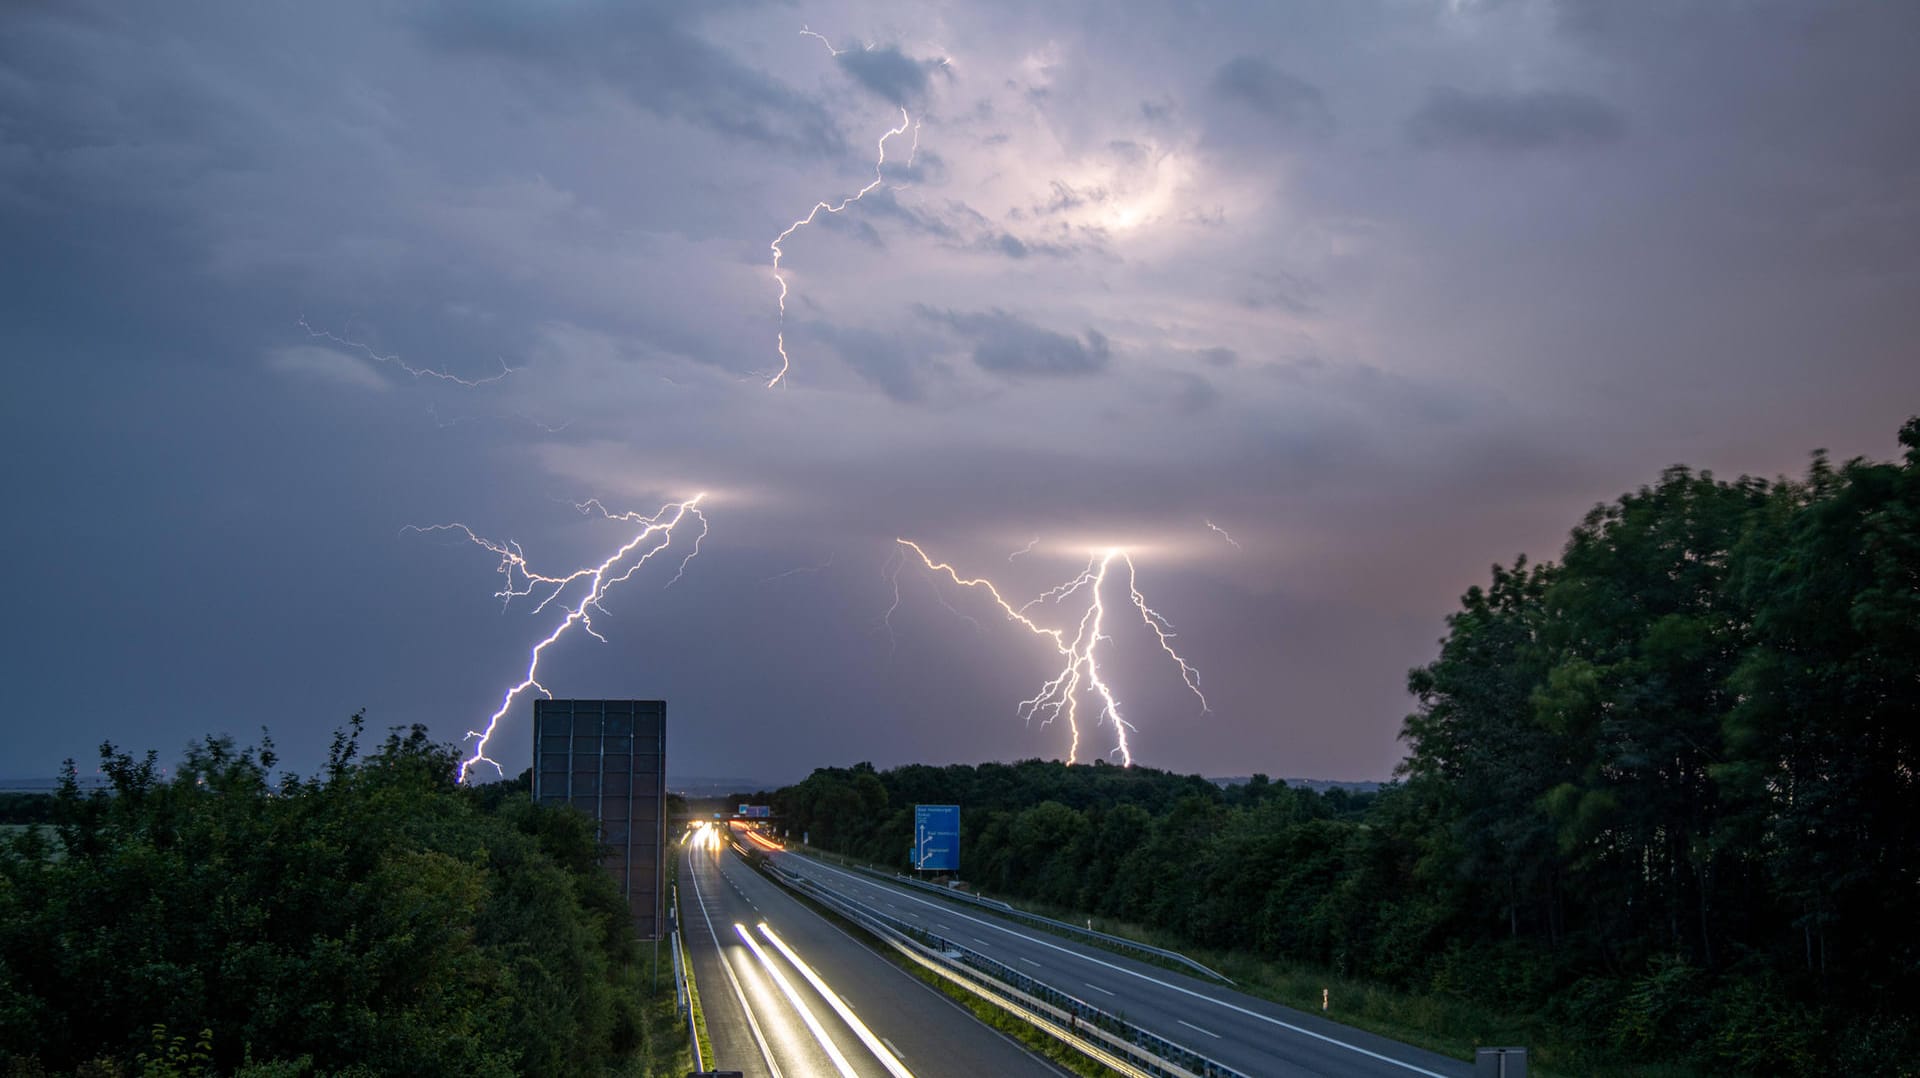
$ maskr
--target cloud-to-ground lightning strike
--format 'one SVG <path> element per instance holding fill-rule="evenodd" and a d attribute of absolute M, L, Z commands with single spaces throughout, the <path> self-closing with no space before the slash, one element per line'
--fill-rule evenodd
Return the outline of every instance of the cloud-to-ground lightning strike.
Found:
<path fill-rule="evenodd" d="M 1077 707 L 1082 693 L 1090 693 L 1099 700 L 1099 721 L 1113 723 L 1116 744 L 1110 755 L 1118 755 L 1126 766 L 1132 763 L 1128 732 L 1135 728 L 1123 715 L 1118 698 L 1100 669 L 1099 644 L 1106 639 L 1106 609 L 1103 591 L 1109 572 L 1117 561 L 1125 565 L 1129 601 L 1160 646 L 1177 665 L 1186 686 L 1200 702 L 1203 715 L 1210 710 L 1196 669 L 1172 647 L 1173 628 L 1165 617 L 1148 605 L 1137 585 L 1137 573 L 1131 556 L 1122 548 L 1109 548 L 1091 555 L 1085 568 L 1072 578 L 1017 607 L 987 578 L 964 578 L 950 563 L 936 561 L 913 540 L 898 538 L 899 547 L 918 556 L 927 569 L 944 575 L 960 586 L 985 591 L 1008 619 L 1051 642 L 1064 663 L 1058 674 L 1046 681 L 1035 695 L 1020 702 L 1016 713 L 1030 723 L 1037 714 L 1043 727 L 1063 716 L 1070 732 L 1068 763 L 1077 761 L 1081 738 Z M 1029 613 L 1037 605 L 1057 605 L 1080 593 L 1088 603 L 1071 629 L 1046 627 L 1035 621 Z"/>
<path fill-rule="evenodd" d="M 396 355 L 380 353 L 367 344 L 337 335 L 329 331 L 315 329 L 301 316 L 296 322 L 311 338 L 322 339 L 355 351 L 376 362 L 397 367 L 416 379 L 432 378 L 449 382 L 469 388 L 475 388 L 502 380 L 517 371 L 501 360 L 502 373 L 483 378 L 470 380 L 442 371 L 410 365 Z"/>
<path fill-rule="evenodd" d="M 1202 518 L 1205 526 L 1222 537 L 1225 542 L 1237 550 L 1243 550 L 1242 546 L 1223 528 L 1215 524 L 1210 519 Z"/>
<path fill-rule="evenodd" d="M 652 515 L 636 512 L 612 513 L 595 498 L 575 505 L 582 512 L 598 511 L 606 520 L 641 525 L 641 529 L 598 565 L 585 566 L 558 577 L 533 571 L 518 543 L 487 540 L 462 523 L 408 527 L 402 530 L 419 532 L 456 531 L 500 558 L 496 571 L 506 576 L 505 584 L 494 594 L 507 606 L 514 598 L 539 596 L 533 612 L 538 614 L 576 583 L 584 582 L 584 588 L 551 632 L 532 647 L 525 677 L 507 690 L 499 706 L 481 730 L 469 730 L 465 736 L 474 742 L 471 755 L 460 761 L 459 777 L 463 782 L 473 766 L 485 762 L 504 777 L 505 769 L 485 752 L 496 729 L 517 698 L 531 689 L 551 698 L 552 694 L 538 681 L 539 665 L 544 651 L 577 625 L 597 640 L 606 641 L 593 625 L 593 611 L 607 613 L 601 603 L 610 589 L 623 582 L 675 541 L 675 531 L 688 516 L 697 521 L 699 529 L 667 587 L 679 581 L 709 531 L 707 519 L 698 504 L 706 495 L 698 494 L 684 501 L 668 503 Z"/>
<path fill-rule="evenodd" d="M 784 326 L 789 285 L 785 275 L 782 271 L 783 243 L 799 229 L 812 223 L 822 211 L 837 215 L 853 204 L 883 184 L 888 140 L 911 130 L 914 134 L 913 148 L 907 161 L 910 167 L 913 152 L 917 152 L 918 130 L 904 106 L 900 111 L 902 119 L 899 126 L 890 129 L 880 137 L 877 144 L 878 151 L 873 180 L 836 204 L 825 201 L 818 201 L 805 216 L 793 222 L 772 241 L 772 274 L 778 285 L 778 324 L 776 332 L 776 347 L 781 360 L 780 368 L 767 383 L 768 388 L 776 387 L 785 379 L 790 369 L 790 359 L 784 345 Z M 804 28 L 801 34 L 821 40 L 833 56 L 839 56 L 843 50 L 836 50 L 825 37 Z"/>

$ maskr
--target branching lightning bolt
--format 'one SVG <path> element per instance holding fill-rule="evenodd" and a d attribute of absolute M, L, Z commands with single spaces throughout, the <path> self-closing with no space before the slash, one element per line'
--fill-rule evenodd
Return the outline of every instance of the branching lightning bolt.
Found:
<path fill-rule="evenodd" d="M 1099 700 L 1099 721 L 1113 723 L 1116 745 L 1109 755 L 1118 755 L 1126 766 L 1132 763 L 1128 733 L 1135 728 L 1123 715 L 1119 700 L 1101 672 L 1098 648 L 1106 636 L 1106 607 L 1103 591 L 1109 572 L 1117 561 L 1125 565 L 1129 600 L 1158 643 L 1180 669 L 1184 683 L 1200 702 L 1203 715 L 1210 710 L 1196 670 L 1173 646 L 1174 631 L 1169 620 L 1147 604 L 1137 585 L 1137 573 L 1131 557 L 1123 548 L 1111 548 L 1091 555 L 1086 566 L 1075 576 L 1021 606 L 1013 605 L 990 579 L 964 577 L 949 563 L 936 561 L 913 540 L 896 539 L 898 546 L 917 555 L 928 570 L 944 575 L 960 586 L 984 591 L 1010 621 L 1051 642 L 1063 663 L 1059 672 L 1044 683 L 1038 693 L 1020 702 L 1016 713 L 1030 724 L 1037 715 L 1043 727 L 1064 716 L 1070 739 L 1068 763 L 1077 761 L 1081 739 L 1078 708 L 1082 694 L 1090 694 Z M 1056 606 L 1079 594 L 1088 604 L 1072 625 L 1072 631 L 1042 625 L 1028 613 L 1036 606 Z M 899 604 L 896 582 L 895 607 Z"/>
<path fill-rule="evenodd" d="M 1207 528 L 1218 534 L 1231 546 L 1238 551 L 1243 549 L 1239 543 L 1223 528 L 1215 524 L 1209 519 L 1203 518 L 1203 522 Z"/>
<path fill-rule="evenodd" d="M 820 40 L 834 58 L 843 54 L 846 50 L 836 49 L 825 36 L 811 30 L 804 26 L 799 34 Z"/>
<path fill-rule="evenodd" d="M 781 360 L 780 368 L 770 379 L 766 387 L 775 388 L 785 379 L 790 369 L 790 358 L 784 346 L 784 325 L 789 286 L 786 276 L 782 271 L 783 243 L 799 229 L 812 223 L 822 211 L 837 215 L 883 184 L 888 140 L 912 130 L 913 139 L 908 161 L 910 167 L 918 142 L 918 127 L 904 107 L 900 110 L 902 119 L 899 126 L 890 129 L 879 138 L 877 145 L 878 152 L 873 180 L 836 204 L 825 201 L 818 201 L 805 216 L 793 222 L 772 241 L 772 274 L 778 285 L 778 304 L 779 318 L 775 344 Z M 808 29 L 802 29 L 801 34 L 819 39 L 833 56 L 839 56 L 844 50 L 835 49 L 825 37 Z"/>
<path fill-rule="evenodd" d="M 447 372 L 409 365 L 397 355 L 379 353 L 368 344 L 337 335 L 329 331 L 315 329 L 301 316 L 296 323 L 313 339 L 323 339 L 345 348 L 351 349 L 378 363 L 397 367 L 416 379 L 431 378 L 442 380 L 470 388 L 475 388 L 502 380 L 517 371 L 501 360 L 502 370 L 499 374 L 473 380 L 465 379 Z"/>
<path fill-rule="evenodd" d="M 640 568 L 675 541 L 676 531 L 689 516 L 697 521 L 699 529 L 666 587 L 678 582 L 708 533 L 708 521 L 698 504 L 706 495 L 700 493 L 684 501 L 668 503 L 652 515 L 632 511 L 614 514 L 594 498 L 575 506 L 581 512 L 597 511 L 607 520 L 641 525 L 640 529 L 602 562 L 556 576 L 534 572 L 518 543 L 483 538 L 463 523 L 405 527 L 404 532 L 456 531 L 500 558 L 497 571 L 507 579 L 496 595 L 504 606 L 521 597 L 538 598 L 533 613 L 541 613 L 574 585 L 584 582 L 584 587 L 557 625 L 531 649 L 526 675 L 508 690 L 482 730 L 469 730 L 465 736 L 474 742 L 471 755 L 460 761 L 459 777 L 463 782 L 473 766 L 485 762 L 504 777 L 504 767 L 485 753 L 500 722 L 520 696 L 532 689 L 550 698 L 552 694 L 537 680 L 543 652 L 577 625 L 597 640 L 607 640 L 593 625 L 594 612 L 608 613 L 602 602 L 611 588 L 631 578 Z"/>
<path fill-rule="evenodd" d="M 1040 537 L 1036 536 L 1027 543 L 1024 547 L 1009 554 L 1007 560 L 1011 562 L 1019 557 L 1030 553 L 1036 548 L 1040 541 Z"/>

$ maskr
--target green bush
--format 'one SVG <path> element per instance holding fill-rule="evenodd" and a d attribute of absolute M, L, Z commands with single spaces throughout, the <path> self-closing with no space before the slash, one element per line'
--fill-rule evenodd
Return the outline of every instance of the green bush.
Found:
<path fill-rule="evenodd" d="M 242 751 L 218 737 L 194 746 L 171 780 L 160 779 L 152 752 L 141 761 L 106 745 L 101 757 L 111 788 L 82 795 L 70 762 L 55 814 L 57 856 L 31 838 L 17 838 L 0 853 L 0 1072 L 36 1067 L 68 1073 L 113 1064 L 123 1073 L 160 1076 L 243 1073 L 256 1077 L 316 1074 L 599 1074 L 622 1066 L 644 1047 L 644 1004 L 628 912 L 599 863 L 595 825 L 577 811 L 533 806 L 522 787 L 510 796 L 456 786 L 457 754 L 432 742 L 423 727 L 395 731 L 363 760 L 360 716 L 339 734 L 320 776 L 273 776 L 272 743 Z"/>

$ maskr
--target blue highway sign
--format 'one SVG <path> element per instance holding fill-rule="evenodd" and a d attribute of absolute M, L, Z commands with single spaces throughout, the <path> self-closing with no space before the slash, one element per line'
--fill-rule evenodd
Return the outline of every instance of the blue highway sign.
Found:
<path fill-rule="evenodd" d="M 915 869 L 934 871 L 959 871 L 960 810 L 958 805 L 915 805 L 915 835 L 913 851 L 913 861 Z"/>

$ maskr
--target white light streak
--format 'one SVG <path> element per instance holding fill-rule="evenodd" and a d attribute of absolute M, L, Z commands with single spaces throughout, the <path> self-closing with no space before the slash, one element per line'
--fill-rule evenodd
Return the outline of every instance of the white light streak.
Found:
<path fill-rule="evenodd" d="M 669 503 L 650 516 L 637 512 L 611 513 L 596 498 L 575 505 L 582 513 L 595 509 L 607 520 L 641 525 L 640 530 L 597 565 L 585 566 L 557 576 L 534 572 L 517 542 L 498 542 L 481 537 L 463 523 L 405 527 L 404 532 L 456 531 L 500 558 L 496 571 L 507 579 L 496 595 L 504 607 L 517 597 L 538 597 L 533 613 L 538 614 L 578 582 L 585 586 L 550 633 L 531 648 L 525 676 L 508 690 L 482 730 L 469 730 L 465 736 L 474 742 L 471 755 L 460 762 L 459 779 L 464 782 L 474 764 L 488 763 L 504 778 L 505 768 L 485 753 L 491 738 L 517 698 L 531 690 L 551 698 L 552 694 L 539 680 L 539 667 L 544 651 L 577 625 L 597 640 L 606 641 L 593 624 L 593 612 L 607 613 L 601 603 L 610 589 L 625 581 L 674 541 L 676 528 L 689 516 L 698 521 L 699 531 L 667 586 L 679 581 L 708 531 L 707 519 L 698 506 L 705 493 L 680 502 Z"/>
<path fill-rule="evenodd" d="M 365 343 L 340 336 L 328 331 L 315 329 L 301 316 L 296 323 L 313 338 L 325 340 L 345 348 L 351 349 L 378 363 L 397 367 L 416 379 L 432 378 L 449 382 L 469 388 L 475 388 L 502 380 L 516 371 L 501 360 L 502 373 L 483 378 L 471 380 L 431 368 L 415 367 L 403 361 L 399 356 L 380 353 Z"/>
<path fill-rule="evenodd" d="M 756 926 L 760 932 L 807 980 L 869 1049 L 894 1078 L 914 1078 L 912 1073 L 811 967 L 802 960 L 797 953 L 775 934 L 767 923 L 763 921 Z"/>
<path fill-rule="evenodd" d="M 799 1014 L 804 1023 L 844 1078 L 857 1078 L 851 1064 L 829 1036 L 818 1019 L 792 984 L 748 932 L 744 925 L 736 922 L 733 927 L 789 1002 Z"/>
<path fill-rule="evenodd" d="M 1215 524 L 1209 519 L 1202 518 L 1205 526 L 1221 536 L 1225 542 L 1237 550 L 1242 550 L 1241 544 L 1236 541 L 1225 529 Z"/>
<path fill-rule="evenodd" d="M 913 122 L 907 110 L 902 106 L 900 126 L 890 129 L 879 138 L 873 179 L 853 194 L 836 203 L 819 200 L 805 216 L 793 222 L 772 241 L 772 274 L 778 285 L 778 303 L 779 319 L 776 334 L 776 346 L 781 362 L 780 368 L 767 383 L 768 388 L 776 387 L 786 378 L 791 368 L 791 361 L 784 344 L 784 327 L 789 285 L 786 275 L 782 271 L 783 243 L 799 229 L 813 223 L 821 212 L 838 214 L 882 185 L 888 140 L 912 130 L 913 140 L 907 163 L 910 168 L 918 142 L 918 125 Z M 835 58 L 841 54 L 825 37 L 808 29 L 802 29 L 801 34 L 820 40 Z"/>

